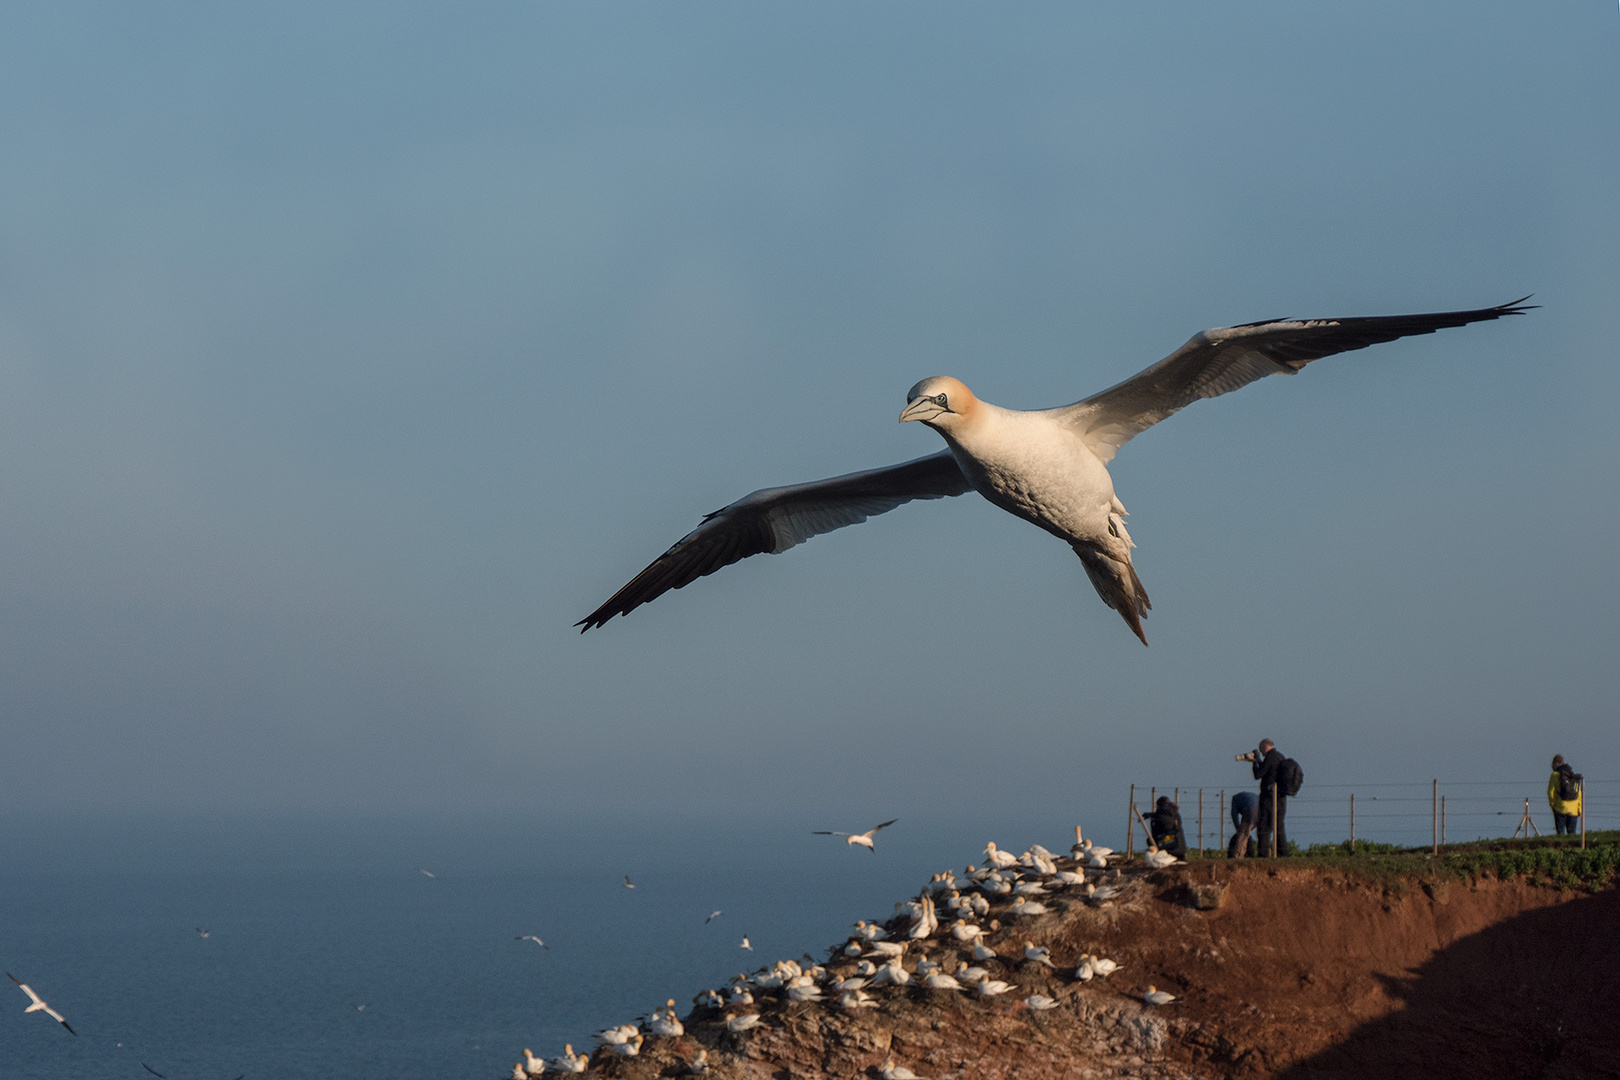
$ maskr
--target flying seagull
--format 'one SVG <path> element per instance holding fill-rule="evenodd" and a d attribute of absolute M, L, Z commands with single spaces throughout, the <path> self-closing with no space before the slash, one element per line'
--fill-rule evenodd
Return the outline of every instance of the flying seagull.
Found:
<path fill-rule="evenodd" d="M 424 876 L 431 878 L 436 878 L 436 874 L 425 869 L 421 869 L 419 872 Z"/>
<path fill-rule="evenodd" d="M 724 913 L 720 910 L 713 910 L 708 916 L 705 921 L 706 925 Z"/>
<path fill-rule="evenodd" d="M 199 927 L 194 929 L 201 939 L 208 939 L 211 935 L 212 932 Z"/>
<path fill-rule="evenodd" d="M 877 832 L 895 823 L 899 819 L 891 819 L 861 834 L 850 834 L 841 832 L 819 831 L 813 831 L 812 835 L 828 835 L 844 837 L 848 846 L 863 846 L 875 854 L 874 837 Z"/>
<path fill-rule="evenodd" d="M 549 950 L 549 946 L 539 937 L 535 935 L 523 935 L 515 938 L 520 941 L 527 940 L 534 942 L 541 947 Z"/>
<path fill-rule="evenodd" d="M 31 1004 L 25 1008 L 25 1014 L 38 1011 L 42 1011 L 57 1021 L 73 1035 L 77 1034 L 71 1027 L 62 1015 L 49 1006 L 31 987 L 23 983 L 8 972 L 7 976 L 31 999 Z"/>
<path fill-rule="evenodd" d="M 624 878 L 622 887 L 626 889 L 635 889 L 636 885 L 632 883 L 627 874 Z"/>
<path fill-rule="evenodd" d="M 860 522 L 914 500 L 958 496 L 972 489 L 998 507 L 1059 537 L 1074 549 L 1099 595 L 1146 645 L 1140 621 L 1152 607 L 1131 559 L 1132 543 L 1107 465 L 1128 440 L 1197 400 L 1223 395 L 1271 374 L 1295 374 L 1313 360 L 1383 342 L 1525 312 L 1523 300 L 1476 310 L 1393 316 L 1268 321 L 1204 330 L 1169 356 L 1113 387 L 1066 407 L 1031 411 L 1005 409 L 980 400 L 955 377 L 931 377 L 912 386 L 900 422 L 918 421 L 940 433 L 948 447 L 944 451 L 904 463 L 791 486 L 761 489 L 715 512 L 578 624 L 583 632 L 750 555 L 782 552 L 816 535 Z"/>

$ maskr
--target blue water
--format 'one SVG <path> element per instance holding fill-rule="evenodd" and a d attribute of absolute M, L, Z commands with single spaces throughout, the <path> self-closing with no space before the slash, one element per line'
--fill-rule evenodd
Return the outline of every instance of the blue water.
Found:
<path fill-rule="evenodd" d="M 962 829 L 908 822 L 881 835 L 877 856 L 787 826 L 716 823 L 681 830 L 453 827 L 187 827 L 166 832 L 94 829 L 0 845 L 0 962 L 64 1013 L 80 1035 L 76 1039 L 42 1014 L 22 1015 L 27 999 L 8 983 L 0 985 L 0 1075 L 8 1080 L 144 1076 L 142 1061 L 174 1080 L 228 1080 L 240 1074 L 294 1080 L 371 1074 L 400 1077 L 505 1077 L 525 1046 L 552 1057 L 568 1042 L 588 1048 L 600 1027 L 633 1019 L 673 996 L 684 1015 L 694 994 L 740 970 L 832 945 L 855 917 L 889 915 L 896 900 L 915 893 L 931 871 L 972 860 L 974 843 Z M 1048 827 L 1005 842 L 1062 845 L 1064 829 Z M 548 940 L 549 951 L 514 938 L 531 932 Z M 757 951 L 737 948 L 746 932 Z"/>

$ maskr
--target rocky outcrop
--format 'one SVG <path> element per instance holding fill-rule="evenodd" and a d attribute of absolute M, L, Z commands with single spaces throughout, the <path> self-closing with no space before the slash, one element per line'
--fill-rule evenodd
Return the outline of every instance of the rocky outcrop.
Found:
<path fill-rule="evenodd" d="M 709 1074 L 725 1078 L 876 1077 L 890 1060 L 924 1078 L 1189 1077 L 1465 1076 L 1612 1075 L 1620 1056 L 1619 993 L 1610 972 L 1620 969 L 1620 893 L 1575 894 L 1491 879 L 1468 882 L 1370 881 L 1317 866 L 1216 861 L 1152 872 L 1128 869 L 1109 882 L 1120 890 L 1110 901 L 1088 903 L 1077 886 L 1040 898 L 1051 912 L 1011 924 L 1003 901 L 983 921 L 997 958 L 981 965 L 1018 990 L 996 999 L 918 987 L 870 989 L 876 1008 L 842 1009 L 835 991 L 819 1002 L 793 1002 L 783 993 L 755 988 L 755 1004 L 696 1008 L 686 1017 L 683 1037 L 648 1039 L 637 1058 L 598 1053 L 592 1068 L 612 1077 L 678 1076 L 705 1047 Z M 923 954 L 951 970 L 972 957 L 943 931 L 907 947 L 910 961 Z M 1121 965 L 1112 976 L 1079 982 L 1075 964 L 1087 952 L 1110 957 Z M 857 962 L 839 942 L 823 965 L 823 985 L 854 974 Z M 1140 996 L 1150 983 L 1179 997 L 1166 1007 L 1148 1006 Z M 762 1018 L 750 1032 L 728 1032 L 726 1017 L 752 1011 Z M 1056 969 L 1024 958 L 1025 941 L 1048 947 Z M 1036 992 L 1054 1000 L 1050 1009 L 1036 1011 L 1022 1000 Z M 902 917 L 890 925 L 897 938 L 910 926 Z"/>

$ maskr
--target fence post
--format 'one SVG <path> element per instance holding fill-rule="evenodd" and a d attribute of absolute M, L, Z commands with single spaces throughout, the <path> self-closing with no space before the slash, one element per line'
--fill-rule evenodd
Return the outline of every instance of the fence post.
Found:
<path fill-rule="evenodd" d="M 1133 849 L 1135 816 L 1134 792 L 1135 788 L 1134 782 L 1130 787 L 1128 814 L 1128 827 L 1126 853 L 1127 860 L 1131 857 Z"/>
<path fill-rule="evenodd" d="M 1438 856 L 1439 848 L 1438 800 L 1437 787 L 1437 778 L 1432 780 L 1431 801 L 1431 817 L 1433 854 Z"/>
<path fill-rule="evenodd" d="M 1350 821 L 1349 838 L 1350 852 L 1353 854 L 1355 850 L 1355 793 L 1350 793 Z"/>
<path fill-rule="evenodd" d="M 1199 852 L 1201 859 L 1205 854 L 1205 838 L 1203 814 L 1204 802 L 1204 792 L 1201 787 L 1198 792 L 1198 817 L 1199 839 Z M 1583 839 L 1584 837 L 1584 801 L 1583 803 Z"/>

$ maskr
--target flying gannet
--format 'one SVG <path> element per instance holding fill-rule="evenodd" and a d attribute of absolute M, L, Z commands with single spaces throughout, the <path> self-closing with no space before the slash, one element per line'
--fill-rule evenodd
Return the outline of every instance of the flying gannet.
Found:
<path fill-rule="evenodd" d="M 25 1008 L 25 1014 L 35 1012 L 42 1012 L 54 1019 L 72 1034 L 76 1036 L 77 1034 L 59 1012 L 50 1007 L 29 985 L 23 983 L 7 971 L 7 975 L 31 1000 L 31 1004 Z"/>
<path fill-rule="evenodd" d="M 539 937 L 535 935 L 523 935 L 516 937 L 516 940 L 523 941 L 532 941 L 541 947 L 549 950 L 549 946 Z"/>
<path fill-rule="evenodd" d="M 812 835 L 828 835 L 844 837 L 848 846 L 863 846 L 875 854 L 874 837 L 877 832 L 895 823 L 899 819 L 893 819 L 884 822 L 861 834 L 850 834 L 841 832 L 821 831 L 813 831 Z"/>
<path fill-rule="evenodd" d="M 198 936 L 203 939 L 208 939 L 211 935 L 211 931 L 199 927 L 194 929 Z"/>
<path fill-rule="evenodd" d="M 716 511 L 578 624 L 583 632 L 750 555 L 783 552 L 816 535 L 861 522 L 914 500 L 958 496 L 972 489 L 998 507 L 1069 542 L 1105 605 L 1115 610 L 1146 645 L 1140 621 L 1152 606 L 1132 563 L 1132 543 L 1107 465 L 1127 441 L 1195 401 L 1224 395 L 1271 374 L 1296 374 L 1313 360 L 1401 338 L 1521 313 L 1531 308 L 1521 301 L 1475 310 L 1392 316 L 1266 321 L 1201 331 L 1171 355 L 1111 388 L 1065 407 L 1028 411 L 1006 409 L 978 399 L 962 382 L 949 376 L 925 378 L 910 389 L 900 422 L 918 421 L 936 430 L 948 444 L 945 451 L 904 463 L 791 486 L 760 489 Z"/>

